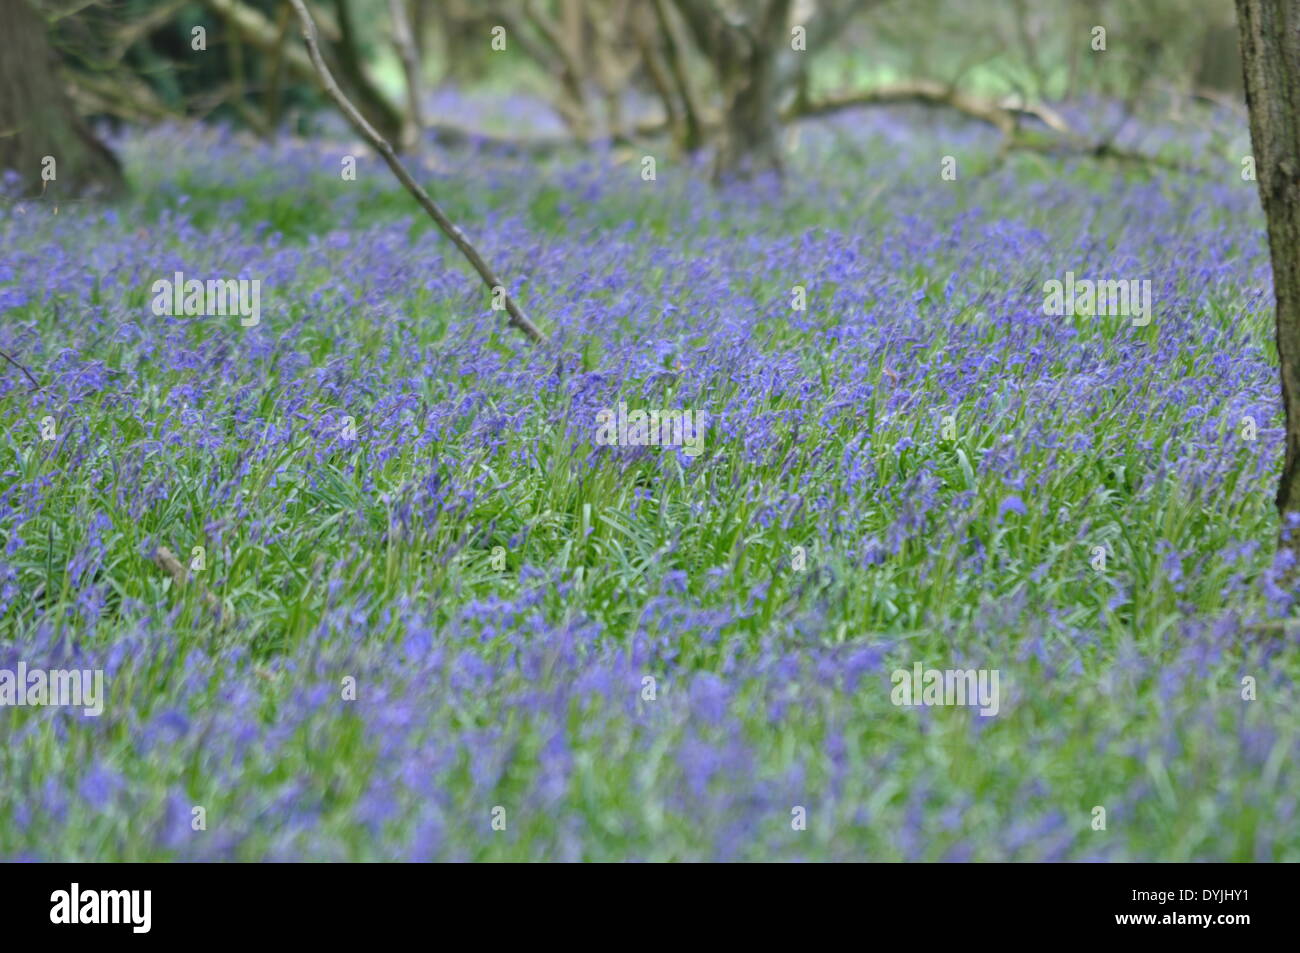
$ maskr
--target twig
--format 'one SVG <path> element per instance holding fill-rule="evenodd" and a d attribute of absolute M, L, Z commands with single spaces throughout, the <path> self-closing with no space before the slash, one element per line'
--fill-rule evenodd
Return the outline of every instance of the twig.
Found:
<path fill-rule="evenodd" d="M 187 574 L 185 568 L 174 554 L 166 546 L 159 546 L 153 554 L 152 559 L 155 564 L 169 575 L 173 581 L 174 586 L 178 589 L 184 588 L 187 583 Z M 206 604 L 224 621 L 221 604 L 215 595 L 195 579 L 194 584 Z"/>
<path fill-rule="evenodd" d="M 299 17 L 308 52 L 325 92 L 355 128 L 382 157 L 393 173 L 473 267 L 489 290 L 504 286 L 466 237 L 408 172 L 396 155 L 392 147 L 371 125 L 341 91 L 321 56 L 314 21 L 302 0 L 289 0 Z M 519 307 L 507 290 L 504 297 L 504 303 L 511 323 L 539 344 L 547 339 Z"/>
<path fill-rule="evenodd" d="M 27 368 L 8 353 L 0 349 L 0 355 L 12 365 L 22 371 L 31 383 L 33 390 L 39 390 L 43 387 L 39 382 Z"/>

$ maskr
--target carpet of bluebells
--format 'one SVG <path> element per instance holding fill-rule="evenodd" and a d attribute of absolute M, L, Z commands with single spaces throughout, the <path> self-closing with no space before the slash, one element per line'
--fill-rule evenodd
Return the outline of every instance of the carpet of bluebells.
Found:
<path fill-rule="evenodd" d="M 1241 181 L 1244 121 L 1145 127 L 1142 147 L 1207 165 L 1206 175 L 1029 153 L 1001 156 L 992 132 L 932 114 L 884 110 L 800 126 L 786 179 L 710 188 L 706 168 L 663 154 L 646 182 L 638 150 L 525 156 L 492 146 L 423 152 L 412 164 L 552 339 L 538 348 L 519 335 L 383 166 L 337 127 L 267 146 L 230 131 L 173 127 L 116 135 L 134 193 L 115 207 L 6 200 L 0 207 L 0 345 L 34 371 L 40 390 L 7 364 L 0 378 L 0 667 L 103 668 L 108 699 L 99 718 L 61 707 L 0 708 L 0 858 L 12 860 L 1300 860 L 1300 666 L 1273 499 L 1282 439 L 1268 263 L 1255 183 Z M 180 270 L 188 277 L 261 279 L 261 322 L 153 314 L 150 285 Z M 705 451 L 596 445 L 596 413 L 619 404 L 706 414 Z M 1076 277 L 1152 280 L 1153 321 L 1044 315 L 1044 281 Z M 1000 671 L 1000 709 L 894 706 L 890 672 L 914 665 Z M 152 559 L 160 546 L 186 559 L 203 545 L 207 566 L 180 585 Z M 495 102 L 500 128 L 523 128 L 534 103 Z M 480 104 L 448 97 L 438 109 L 479 117 Z M 340 176 L 342 155 L 359 155 L 356 181 Z M 942 156 L 958 158 L 958 181 L 940 179 Z M 1101 107 L 1072 121 L 1111 127 Z"/>

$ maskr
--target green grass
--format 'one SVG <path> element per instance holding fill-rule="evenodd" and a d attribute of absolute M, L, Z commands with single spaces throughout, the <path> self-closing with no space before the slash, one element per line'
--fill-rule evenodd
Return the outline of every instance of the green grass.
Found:
<path fill-rule="evenodd" d="M 109 702 L 99 720 L 28 708 L 0 711 L 0 855 L 106 859 L 225 858 L 685 859 L 728 858 L 1297 860 L 1295 754 L 1300 737 L 1295 638 L 1246 625 L 1283 612 L 1268 600 L 1280 421 L 1257 216 L 1247 193 L 1100 167 L 1015 159 L 1002 169 L 941 184 L 937 158 L 953 148 L 977 159 L 982 141 L 942 128 L 921 133 L 905 156 L 882 135 L 853 139 L 870 172 L 831 139 L 800 148 L 785 195 L 739 190 L 716 195 L 669 160 L 656 184 L 639 183 L 636 164 L 515 168 L 501 159 L 449 164 L 433 185 L 450 210 L 493 245 L 503 273 L 527 278 L 523 298 L 558 341 L 540 352 L 509 332 L 380 169 L 342 184 L 331 145 L 240 178 L 232 146 L 169 168 L 145 163 L 150 140 L 128 143 L 138 196 L 111 221 L 3 221 L 7 253 L 65 252 L 43 275 L 53 296 L 13 306 L 8 317 L 50 388 L 6 391 L 1 540 L 12 587 L 0 623 L 3 658 L 50 659 L 60 635 L 109 668 Z M 171 253 L 208 275 L 250 260 L 269 280 L 262 326 L 148 315 L 148 280 L 169 273 Z M 699 407 L 712 421 L 701 458 L 596 450 L 589 412 L 624 400 L 641 407 Z M 1039 286 L 1066 270 L 1153 278 L 1161 307 L 1146 329 L 1115 319 L 1044 319 Z M 1000 714 L 890 704 L 890 671 L 924 666 L 1000 670 Z M 148 556 L 155 547 L 208 550 L 200 585 L 176 586 Z M 793 284 L 808 285 L 809 311 L 787 312 Z M 38 439 L 46 413 L 59 420 L 59 441 Z M 162 225 L 183 194 L 188 225 Z M 355 418 L 358 440 L 338 441 L 341 416 Z M 1261 429 L 1253 443 L 1237 433 L 1247 411 Z M 808 808 L 808 830 L 791 830 L 792 806 Z M 508 808 L 507 830 L 490 829 L 493 806 Z M 358 679 L 356 702 L 339 697 L 344 676 Z M 194 805 L 207 809 L 208 830 L 190 829 Z M 727 695 L 713 718 L 709 676 Z M 1258 679 L 1257 700 L 1241 698 L 1245 675 Z M 1093 807 L 1107 808 L 1107 829 L 1091 828 Z"/>

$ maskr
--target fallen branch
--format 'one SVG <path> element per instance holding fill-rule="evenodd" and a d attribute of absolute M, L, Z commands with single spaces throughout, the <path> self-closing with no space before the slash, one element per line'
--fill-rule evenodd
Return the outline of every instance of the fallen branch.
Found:
<path fill-rule="evenodd" d="M 1074 156 L 1098 160 L 1109 160 L 1156 167 L 1191 175 L 1207 176 L 1212 173 L 1204 167 L 1138 151 L 1121 148 L 1107 142 L 1092 144 L 1076 138 L 1062 142 L 1049 142 L 1031 141 L 1017 138 L 1009 141 L 1005 149 L 1032 152 L 1059 157 Z"/>
<path fill-rule="evenodd" d="M 510 154 L 538 157 L 548 156 L 566 150 L 584 148 L 586 144 L 576 139 L 566 136 L 505 137 L 448 123 L 436 123 L 428 126 L 425 131 L 437 145 L 448 149 L 474 146 Z"/>
<path fill-rule="evenodd" d="M 925 81 L 886 85 L 866 90 L 835 94 L 820 100 L 799 104 L 787 110 L 783 116 L 786 120 L 826 115 L 837 111 L 868 106 L 904 104 L 917 104 L 950 108 L 969 117 L 996 127 L 1005 135 L 1012 135 L 1015 131 L 1018 115 L 1030 115 L 1055 131 L 1067 135 L 1071 134 L 1068 124 L 1056 112 L 1045 106 L 1028 104 L 1004 105 L 994 101 L 962 92 L 942 83 Z"/>
<path fill-rule="evenodd" d="M 13 366 L 19 369 L 27 378 L 31 382 L 33 390 L 40 390 L 42 387 L 39 382 L 27 368 L 8 353 L 0 349 L 0 356 Z"/>
<path fill-rule="evenodd" d="M 153 562 L 169 575 L 177 589 L 183 589 L 187 584 L 187 574 L 185 568 L 173 553 L 167 547 L 159 546 L 152 555 Z M 208 607 L 217 613 L 218 617 L 222 619 L 222 610 L 221 603 L 213 593 L 196 580 L 195 586 Z"/>
<path fill-rule="evenodd" d="M 1100 160 L 1110 160 L 1155 166 L 1189 174 L 1208 174 L 1200 167 L 1116 146 L 1109 137 L 1099 142 L 1091 142 L 1075 132 L 1063 118 L 1048 106 L 1020 101 L 996 101 L 962 92 L 942 83 L 920 81 L 878 87 L 874 89 L 837 94 L 812 102 L 795 102 L 783 112 L 782 119 L 788 121 L 826 115 L 843 110 L 869 106 L 914 104 L 951 109 L 963 115 L 997 128 L 1004 136 L 1000 157 L 1012 151 L 1026 151 L 1054 155 L 1071 155 Z M 1033 117 L 1061 138 L 1041 140 L 1021 134 L 1019 119 L 1023 116 Z"/>
<path fill-rule="evenodd" d="M 444 235 L 452 241 L 475 270 L 490 291 L 505 287 L 461 231 L 413 178 L 398 158 L 389 142 L 378 133 L 341 91 L 323 60 L 319 48 L 314 21 L 302 0 L 289 0 L 299 17 L 309 56 L 325 92 L 359 133 L 381 156 L 397 178 L 429 215 Z M 511 323 L 537 343 L 544 343 L 546 338 L 519 307 L 509 292 L 505 291 L 504 304 Z"/>

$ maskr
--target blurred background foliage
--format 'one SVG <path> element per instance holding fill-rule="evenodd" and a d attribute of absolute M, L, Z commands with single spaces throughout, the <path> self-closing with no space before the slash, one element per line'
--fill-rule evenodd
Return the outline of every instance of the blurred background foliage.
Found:
<path fill-rule="evenodd" d="M 1067 100 L 1092 95 L 1163 103 L 1178 98 L 1240 99 L 1241 78 L 1232 4 L 1217 0 L 837 0 L 808 0 L 790 4 L 789 24 L 833 21 L 837 29 L 808 57 L 811 90 L 866 88 L 885 83 L 930 79 L 985 95 Z M 336 58 L 355 61 L 375 90 L 396 106 L 405 94 L 402 61 L 394 41 L 394 11 L 406 14 L 418 57 L 418 79 L 426 91 L 447 83 L 503 91 L 544 91 L 566 123 L 610 135 L 609 99 L 619 97 L 624 112 L 659 99 L 654 72 L 666 64 L 672 39 L 658 14 L 681 20 L 675 6 L 650 0 L 403 0 L 316 0 L 310 5 Z M 283 0 L 64 0 L 42 5 L 82 112 L 121 119 L 180 116 L 223 120 L 265 133 L 323 103 L 310 76 L 295 70 L 292 51 L 301 51 L 299 30 Z M 704 101 L 716 93 L 700 52 L 689 45 L 677 51 Z M 1093 56 L 1091 32 L 1096 25 L 1106 28 L 1108 49 Z M 754 13 L 763 0 L 732 4 L 716 0 L 716 9 Z M 495 25 L 507 28 L 507 56 L 490 46 Z M 194 28 L 206 30 L 206 50 L 192 49 Z M 583 118 L 567 100 L 581 100 Z"/>
<path fill-rule="evenodd" d="M 1116 146 L 1121 128 L 1146 120 L 1194 117 L 1197 103 L 1244 111 L 1233 7 L 1223 0 L 667 0 L 310 0 L 325 60 L 344 92 L 375 129 L 400 152 L 430 141 L 447 148 L 487 134 L 507 148 L 534 154 L 606 143 L 647 153 L 708 155 L 716 181 L 784 170 L 782 134 L 797 119 L 844 110 L 905 103 L 950 110 L 1000 130 L 1003 154 L 1013 148 L 1149 161 Z M 216 121 L 264 138 L 318 134 L 324 103 L 292 6 L 282 0 L 0 0 L 0 12 L 16 26 L 0 38 L 12 75 L 0 101 L 0 167 L 20 170 L 38 191 L 37 168 L 45 154 L 62 154 L 64 186 L 120 180 L 109 154 L 84 131 L 99 122 Z M 439 91 L 454 89 L 460 93 L 516 96 L 514 113 L 495 116 L 486 108 L 469 123 L 439 107 Z M 1112 130 L 1083 134 L 1058 108 L 1065 102 L 1121 111 Z M 73 111 L 81 118 L 67 124 L 50 120 Z"/>

